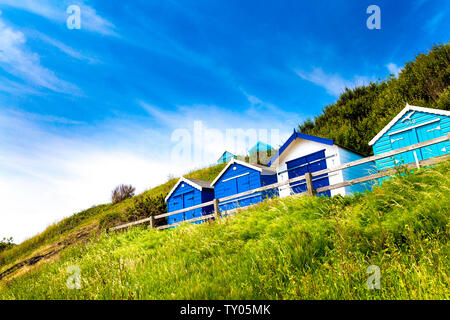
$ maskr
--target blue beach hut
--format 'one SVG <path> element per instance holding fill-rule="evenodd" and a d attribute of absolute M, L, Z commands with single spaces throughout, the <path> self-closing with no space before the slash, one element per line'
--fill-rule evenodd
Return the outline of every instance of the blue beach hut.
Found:
<path fill-rule="evenodd" d="M 235 195 L 258 188 L 263 186 L 272 184 L 277 182 L 275 170 L 269 168 L 261 165 L 247 163 L 239 160 L 233 159 L 219 174 L 211 184 L 214 188 L 215 199 L 218 199 Z M 278 191 L 274 190 L 268 190 L 241 197 L 231 198 L 233 199 L 219 203 L 219 211 L 230 210 L 239 207 L 244 207 L 262 202 L 265 198 L 273 196 Z"/>
<path fill-rule="evenodd" d="M 168 213 L 191 207 L 200 204 L 214 200 L 214 190 L 209 181 L 194 179 L 190 179 L 182 177 L 179 180 L 166 197 L 165 200 L 167 204 L 167 211 Z M 212 205 L 195 209 L 167 217 L 169 225 L 172 224 L 199 217 L 213 213 L 214 209 Z M 201 223 L 201 221 L 197 221 L 194 223 Z"/>
<path fill-rule="evenodd" d="M 217 161 L 218 164 L 225 163 L 226 163 L 232 159 L 236 159 L 238 157 L 232 153 L 231 152 L 225 151 L 220 157 Z"/>
<path fill-rule="evenodd" d="M 450 132 L 450 111 L 414 106 L 406 104 L 406 107 L 385 126 L 368 144 L 372 147 L 375 155 L 404 147 L 446 135 Z M 450 141 L 446 141 L 437 144 L 406 152 L 390 157 L 375 161 L 378 170 L 384 170 L 398 165 L 407 164 L 426 159 L 450 153 Z"/>
<path fill-rule="evenodd" d="M 301 176 L 308 172 L 311 173 L 338 166 L 342 164 L 358 160 L 364 158 L 364 156 L 356 152 L 342 146 L 338 145 L 332 140 L 301 133 L 294 130 L 293 133 L 270 160 L 268 166 L 277 171 L 278 183 Z M 331 173 L 313 177 L 312 182 L 314 189 L 331 185 L 365 176 L 375 172 L 374 162 L 364 164 Z M 338 194 L 345 195 L 357 192 L 362 192 L 371 187 L 372 183 L 366 182 L 319 193 L 319 195 L 330 196 Z M 279 187 L 279 192 L 280 196 L 288 196 L 292 194 L 305 192 L 307 188 L 305 179 Z"/>

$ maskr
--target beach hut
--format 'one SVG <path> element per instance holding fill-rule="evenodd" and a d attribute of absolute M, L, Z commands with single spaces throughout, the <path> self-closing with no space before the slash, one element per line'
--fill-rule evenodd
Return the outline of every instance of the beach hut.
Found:
<path fill-rule="evenodd" d="M 293 133 L 270 160 L 268 166 L 277 171 L 278 183 L 301 176 L 308 172 L 311 173 L 336 166 L 363 158 L 364 156 L 347 148 L 338 145 L 332 140 L 301 133 L 294 130 Z M 313 188 L 315 189 L 365 176 L 376 171 L 374 167 L 374 163 L 368 163 L 327 174 L 323 174 L 312 179 Z M 362 192 L 370 187 L 372 183 L 364 183 L 336 189 L 320 193 L 319 195 L 330 196 L 338 194 L 345 195 L 356 192 Z M 279 188 L 279 193 L 282 197 L 297 193 L 305 192 L 307 188 L 305 179 Z"/>
<path fill-rule="evenodd" d="M 267 164 L 271 157 L 273 148 L 269 145 L 263 142 L 259 141 L 253 146 L 253 147 L 249 149 L 248 154 L 250 163 L 255 163 L 265 165 Z"/>
<path fill-rule="evenodd" d="M 215 199 L 218 199 L 231 196 L 267 185 L 276 183 L 277 179 L 275 170 L 269 168 L 261 165 L 247 163 L 239 160 L 233 159 L 219 174 L 211 184 L 214 188 Z M 243 207 L 255 204 L 264 200 L 265 198 L 273 196 L 278 191 L 274 190 L 268 190 L 241 197 L 237 197 L 219 204 L 219 211 L 230 210 L 239 207 Z"/>
<path fill-rule="evenodd" d="M 375 155 L 383 153 L 446 135 L 450 132 L 450 111 L 419 107 L 406 104 L 406 107 L 385 126 L 368 144 L 372 147 Z M 375 161 L 378 170 L 382 170 L 399 165 L 412 163 L 422 160 L 450 153 L 450 142 L 446 141 L 437 144 L 406 152 L 390 157 Z"/>
<path fill-rule="evenodd" d="M 217 161 L 218 164 L 230 162 L 229 161 L 232 159 L 236 159 L 238 157 L 231 152 L 225 151 L 220 157 Z"/>
<path fill-rule="evenodd" d="M 165 199 L 167 206 L 167 212 L 169 213 L 201 204 L 210 201 L 214 199 L 214 190 L 209 181 L 181 177 L 169 193 Z M 204 207 L 166 217 L 168 220 L 168 224 L 172 224 L 199 217 L 213 213 L 214 209 L 212 205 Z M 195 223 L 202 223 L 199 221 Z"/>

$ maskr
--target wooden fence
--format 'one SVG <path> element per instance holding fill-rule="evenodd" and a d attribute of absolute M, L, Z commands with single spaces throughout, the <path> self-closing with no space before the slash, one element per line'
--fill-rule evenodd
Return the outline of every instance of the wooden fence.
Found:
<path fill-rule="evenodd" d="M 212 218 L 218 218 L 224 215 L 234 214 L 242 208 L 231 209 L 224 212 L 219 212 L 219 203 L 231 200 L 239 201 L 239 198 L 264 191 L 281 187 L 296 182 L 306 180 L 307 191 L 295 195 L 300 195 L 305 194 L 310 195 L 344 187 L 377 179 L 392 175 L 398 171 L 398 167 L 395 167 L 381 171 L 377 173 L 315 189 L 313 188 L 312 179 L 318 176 L 331 173 L 378 160 L 425 147 L 450 140 L 450 133 L 445 136 L 440 137 L 391 151 L 350 162 L 331 168 L 310 173 L 281 182 L 265 186 L 230 196 L 214 200 L 187 208 L 175 211 L 154 216 L 144 219 L 117 226 L 109 229 L 111 231 L 123 229 L 132 226 L 145 223 L 149 223 L 150 227 L 155 227 L 155 222 L 157 220 L 173 215 L 208 206 L 214 205 L 214 209 L 213 213 L 199 217 L 168 225 L 160 226 L 155 228 L 161 230 L 176 226 L 186 222 L 205 221 Z M 435 164 L 448 160 L 450 155 L 445 155 L 420 161 L 416 160 L 415 162 L 403 165 L 404 169 L 412 169 Z"/>

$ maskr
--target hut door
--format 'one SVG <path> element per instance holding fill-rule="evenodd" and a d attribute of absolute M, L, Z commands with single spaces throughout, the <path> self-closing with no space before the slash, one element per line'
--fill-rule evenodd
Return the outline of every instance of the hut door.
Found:
<path fill-rule="evenodd" d="M 435 122 L 427 125 L 416 128 L 418 140 L 420 142 L 437 138 L 444 135 L 441 125 L 439 121 Z M 442 141 L 441 143 L 428 146 L 420 149 L 423 159 L 426 159 L 446 154 L 446 147 L 445 149 L 446 143 Z"/>
<path fill-rule="evenodd" d="M 177 195 L 179 196 L 174 196 L 172 204 L 173 204 L 173 207 L 171 211 L 175 211 L 183 209 L 183 202 L 182 195 Z"/>
<path fill-rule="evenodd" d="M 191 191 L 184 194 L 183 195 L 183 200 L 184 208 L 188 208 L 193 206 L 194 204 L 194 191 Z M 190 211 L 184 212 L 184 220 L 188 220 L 193 218 L 193 214 L 194 210 Z"/>
<path fill-rule="evenodd" d="M 173 197 L 172 205 L 170 209 L 171 212 L 183 209 L 183 197 L 182 195 L 178 195 Z M 182 221 L 183 219 L 183 213 L 179 213 L 168 217 L 168 224 L 170 224 Z"/>
<path fill-rule="evenodd" d="M 393 150 L 408 146 L 414 144 L 418 143 L 417 137 L 416 133 L 414 129 L 409 130 L 400 132 L 401 133 L 392 134 L 389 136 L 392 147 Z M 394 160 L 394 165 L 401 165 L 415 162 L 414 151 L 410 151 L 399 154 L 393 156 Z M 418 160 L 422 160 L 422 158 L 420 150 L 415 150 L 416 154 L 417 154 Z"/>
<path fill-rule="evenodd" d="M 247 173 L 246 175 L 236 178 L 237 188 L 237 193 L 241 193 L 250 190 L 250 181 L 249 176 Z M 252 201 L 253 197 L 247 197 L 249 196 L 243 198 L 246 198 L 242 200 L 239 200 L 239 207 L 244 207 L 252 204 Z"/>
<path fill-rule="evenodd" d="M 186 208 L 190 207 L 194 205 L 194 192 L 192 191 L 184 194 L 183 197 L 184 208 Z"/>
<path fill-rule="evenodd" d="M 287 162 L 286 162 L 288 173 L 289 180 L 290 179 L 301 176 L 308 172 L 312 173 L 327 168 L 325 154 L 325 149 Z M 316 177 L 314 177 L 313 182 L 313 187 L 316 188 L 324 187 L 329 185 L 329 180 L 327 174 Z M 299 182 L 295 182 L 291 184 L 292 190 L 295 194 L 296 193 L 306 192 L 306 184 L 304 180 Z M 326 191 L 323 195 L 331 196 L 330 191 Z"/>

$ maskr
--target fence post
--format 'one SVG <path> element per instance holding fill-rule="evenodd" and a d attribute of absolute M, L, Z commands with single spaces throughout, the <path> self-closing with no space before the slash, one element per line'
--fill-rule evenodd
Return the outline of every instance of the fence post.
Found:
<path fill-rule="evenodd" d="M 420 169 L 420 166 L 418 158 L 416 151 L 413 151 L 414 156 L 417 169 Z"/>
<path fill-rule="evenodd" d="M 151 216 L 150 217 L 150 222 L 149 226 L 150 228 L 154 228 L 155 226 L 155 219 L 153 215 Z"/>
<path fill-rule="evenodd" d="M 313 190 L 312 178 L 311 173 L 307 172 L 306 174 L 305 172 L 305 177 L 307 188 L 307 194 L 311 196 L 313 196 L 315 192 L 314 188 Z"/>
<path fill-rule="evenodd" d="M 218 199 L 214 199 L 214 209 L 215 219 L 221 218 L 220 217 L 219 206 L 219 201 Z"/>

